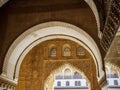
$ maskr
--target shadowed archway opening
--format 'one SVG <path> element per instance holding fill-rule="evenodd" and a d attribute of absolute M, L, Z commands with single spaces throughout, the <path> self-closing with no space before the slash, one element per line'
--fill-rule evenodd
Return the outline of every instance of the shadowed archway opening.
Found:
<path fill-rule="evenodd" d="M 44 90 L 69 90 L 67 89 L 71 90 L 91 90 L 90 87 L 91 89 L 91 85 L 90 82 L 83 72 L 73 66 L 69 64 L 65 64 L 63 65 L 57 69 L 52 72 L 51 73 L 46 80 L 44 84 Z"/>

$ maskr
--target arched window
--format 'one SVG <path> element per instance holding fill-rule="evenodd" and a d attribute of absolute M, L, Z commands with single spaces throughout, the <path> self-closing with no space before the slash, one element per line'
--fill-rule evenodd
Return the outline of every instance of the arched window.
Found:
<path fill-rule="evenodd" d="M 78 82 L 78 86 L 81 86 L 81 82 L 79 80 Z"/>
<path fill-rule="evenodd" d="M 81 86 L 81 82 L 79 81 L 75 81 L 75 86 Z"/>
<path fill-rule="evenodd" d="M 66 68 L 64 72 L 64 79 L 71 79 L 72 75 L 71 77 L 71 70 L 68 68 Z"/>
<path fill-rule="evenodd" d="M 107 80 L 107 85 L 109 85 L 109 80 Z"/>
<path fill-rule="evenodd" d="M 61 86 L 61 82 L 59 80 L 57 83 L 57 86 Z"/>
<path fill-rule="evenodd" d="M 71 70 L 68 68 L 67 67 L 64 71 L 64 75 L 68 75 L 67 76 L 71 75 Z"/>
<path fill-rule="evenodd" d="M 84 56 L 85 54 L 85 49 L 82 47 L 80 45 L 77 49 L 77 56 Z"/>
<path fill-rule="evenodd" d="M 116 70 L 112 68 L 111 71 L 111 78 L 118 78 L 118 72 Z"/>
<path fill-rule="evenodd" d="M 51 46 L 49 49 L 49 53 L 50 57 L 56 57 L 57 51 L 56 47 L 55 46 Z"/>
<path fill-rule="evenodd" d="M 70 86 L 70 82 L 68 81 L 66 81 L 66 86 Z"/>
<path fill-rule="evenodd" d="M 118 80 L 114 80 L 114 85 L 118 85 Z"/>
<path fill-rule="evenodd" d="M 106 77 L 109 78 L 110 78 L 110 74 L 108 69 L 109 68 L 105 67 Z"/>
<path fill-rule="evenodd" d="M 88 86 L 88 83 L 86 81 L 86 86 Z"/>
<path fill-rule="evenodd" d="M 118 78 L 118 73 L 114 73 L 114 78 Z"/>
<path fill-rule="evenodd" d="M 75 81 L 75 86 L 77 86 L 77 81 Z"/>
<path fill-rule="evenodd" d="M 82 77 L 78 72 L 74 72 L 74 79 L 82 79 Z"/>
<path fill-rule="evenodd" d="M 74 75 L 78 75 L 80 74 L 76 71 L 75 73 L 74 71 Z"/>
<path fill-rule="evenodd" d="M 65 44 L 63 47 L 63 56 L 71 56 L 71 48 L 69 44 Z"/>

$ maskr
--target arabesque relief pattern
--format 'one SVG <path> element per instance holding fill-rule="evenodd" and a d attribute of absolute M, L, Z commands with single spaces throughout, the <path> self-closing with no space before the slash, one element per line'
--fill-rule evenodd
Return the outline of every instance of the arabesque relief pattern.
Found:
<path fill-rule="evenodd" d="M 91 84 L 91 90 L 101 90 L 99 85 L 97 81 L 96 69 L 94 61 L 88 51 L 86 50 L 80 45 L 72 41 L 63 39 L 56 39 L 52 40 L 49 40 L 41 43 L 34 47 L 26 56 L 23 61 L 21 65 L 18 82 L 18 86 L 17 86 L 16 90 L 44 90 L 44 84 L 49 75 L 55 70 L 62 66 L 62 65 L 67 64 L 74 66 L 76 68 L 84 73 L 90 82 Z M 68 48 L 69 46 L 69 49 L 65 50 L 63 48 L 64 45 L 65 46 L 64 48 Z M 80 47 L 82 47 L 82 49 L 78 50 L 76 50 Z M 54 51 L 52 53 L 51 49 L 52 51 L 54 47 Z M 79 54 L 77 54 L 77 51 L 79 51 Z M 63 53 L 66 53 L 64 56 Z M 54 55 L 51 55 L 52 54 Z"/>

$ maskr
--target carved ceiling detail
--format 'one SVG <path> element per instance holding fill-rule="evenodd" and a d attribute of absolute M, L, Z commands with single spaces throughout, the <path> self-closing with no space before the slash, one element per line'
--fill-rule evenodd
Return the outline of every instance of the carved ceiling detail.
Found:
<path fill-rule="evenodd" d="M 111 5 L 110 5 L 106 20 L 105 26 L 104 27 L 103 34 L 101 40 L 101 45 L 106 52 L 107 52 L 114 38 L 120 24 L 120 6 L 119 8 L 120 4 L 120 0 L 112 0 L 111 3 Z"/>

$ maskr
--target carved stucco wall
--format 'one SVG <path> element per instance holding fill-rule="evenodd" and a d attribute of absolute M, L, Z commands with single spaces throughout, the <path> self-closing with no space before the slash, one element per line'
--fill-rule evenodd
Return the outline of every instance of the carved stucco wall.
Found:
<path fill-rule="evenodd" d="M 49 75 L 55 70 L 61 67 L 62 65 L 67 64 L 71 65 L 79 70 L 83 72 L 90 82 L 91 84 L 91 90 L 100 90 L 100 88 L 97 81 L 95 64 L 93 59 L 91 55 L 85 49 L 85 55 L 83 56 L 77 56 L 76 53 L 76 48 L 80 46 L 76 43 L 72 41 L 61 39 L 56 39 L 52 40 L 49 40 L 41 43 L 34 47 L 25 57 L 21 65 L 19 76 L 18 85 L 16 89 L 17 90 L 43 90 L 44 88 L 44 84 Z M 67 43 L 71 46 L 71 56 L 67 57 L 64 57 L 62 54 L 62 46 Z M 55 44 L 53 45 L 57 46 L 57 52 L 56 57 L 50 57 L 49 54 L 49 48 L 51 44 Z"/>

